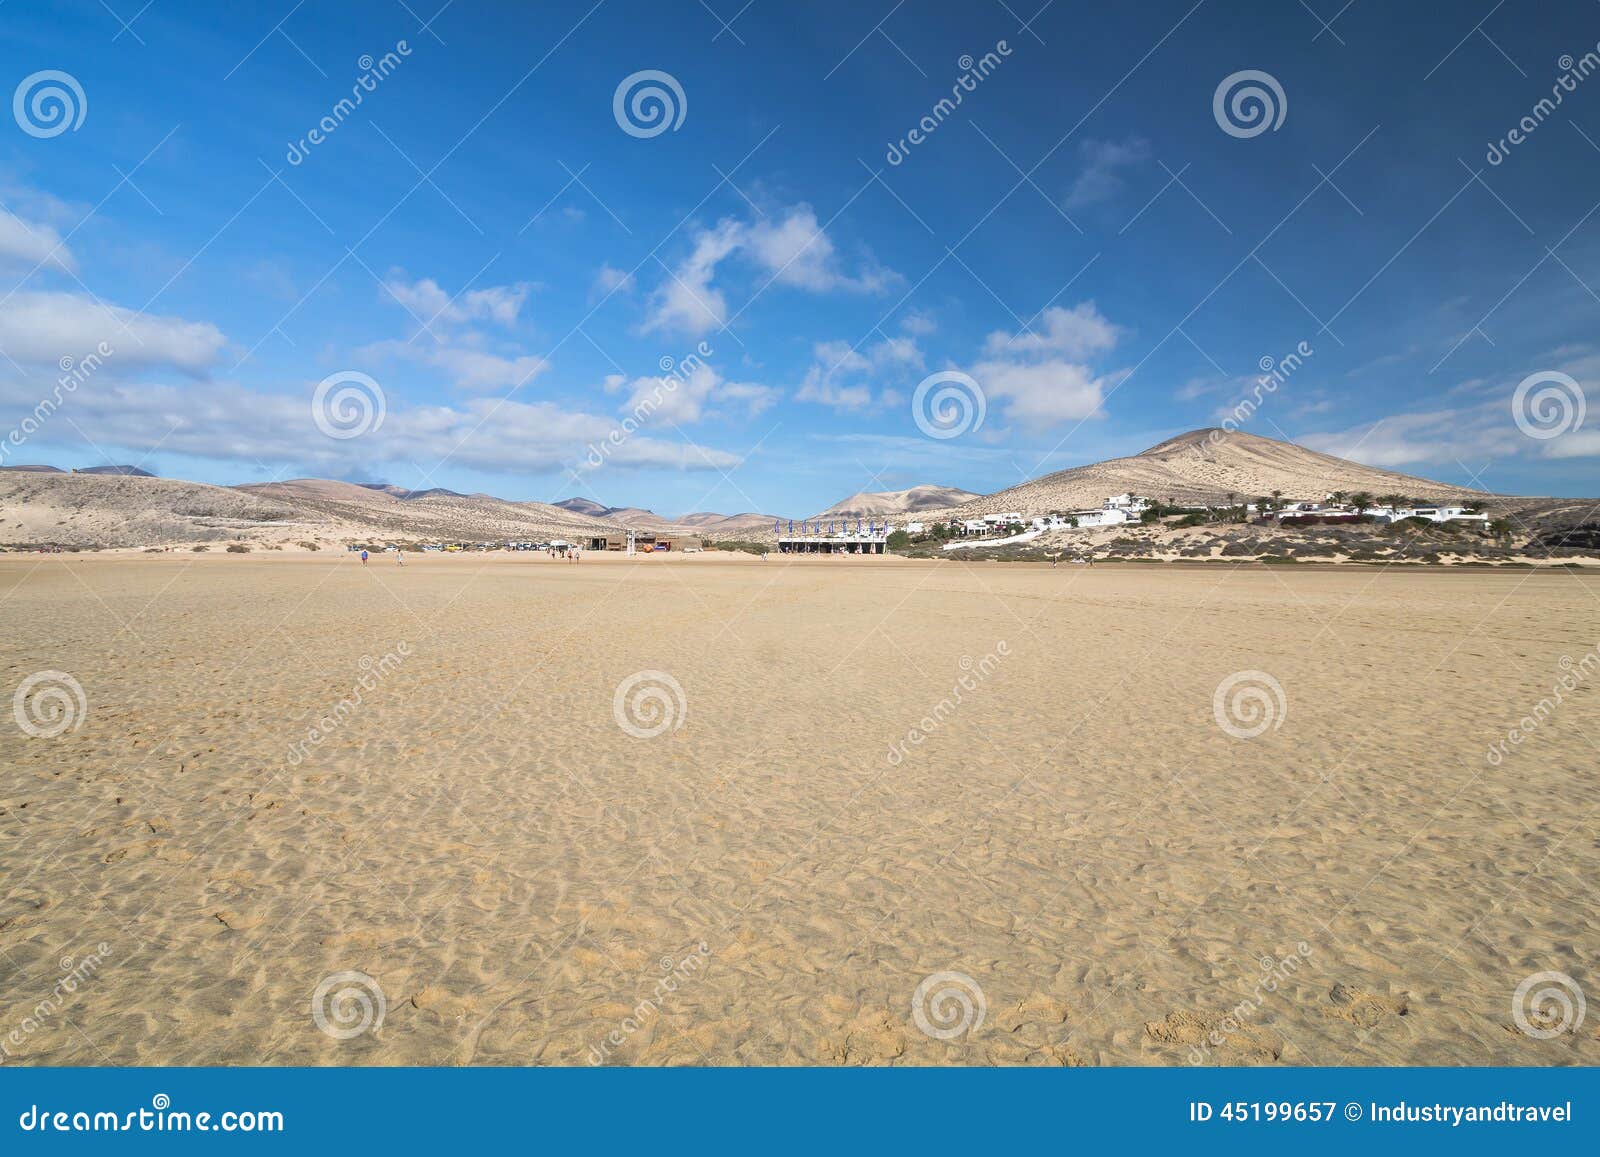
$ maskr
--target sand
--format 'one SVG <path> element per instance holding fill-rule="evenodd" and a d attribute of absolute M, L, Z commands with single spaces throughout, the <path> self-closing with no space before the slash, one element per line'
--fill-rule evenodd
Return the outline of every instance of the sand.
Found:
<path fill-rule="evenodd" d="M 1516 1029 L 1512 994 L 1529 975 L 1560 971 L 1598 998 L 1597 669 L 1495 763 L 1487 751 L 1600 642 L 1600 576 L 1559 573 L 915 563 L 890 559 L 600 558 L 572 565 L 523 554 L 414 558 L 405 569 L 328 553 L 0 558 L 5 695 L 36 671 L 64 671 L 81 684 L 85 709 L 54 739 L 0 724 L 0 1060 L 36 1064 L 1600 1064 L 1600 1013 L 1545 1040 Z M 1212 697 L 1229 676 L 1247 671 L 1268 696 L 1276 724 L 1242 739 L 1219 726 Z M 617 687 L 639 672 L 663 672 L 633 683 L 669 714 L 622 713 L 629 735 L 613 713 Z"/>

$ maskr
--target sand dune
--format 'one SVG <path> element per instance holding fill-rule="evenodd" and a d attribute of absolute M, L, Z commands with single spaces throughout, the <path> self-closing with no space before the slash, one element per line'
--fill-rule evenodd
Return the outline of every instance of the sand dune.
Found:
<path fill-rule="evenodd" d="M 1497 765 L 1485 753 L 1595 642 L 1596 577 L 1564 574 L 1014 567 L 865 560 L 589 559 L 578 567 L 531 556 L 427 557 L 403 570 L 326 554 L 0 558 L 5 688 L 45 669 L 71 673 L 83 686 L 81 725 L 50 740 L 0 727 L 0 1026 L 27 1025 L 8 1064 L 565 1064 L 1518 1064 L 1600 1064 L 1596 1024 L 1542 1041 L 1514 1028 L 1512 992 L 1534 972 L 1567 971 L 1593 993 L 1600 853 L 1590 813 L 1594 687 L 1586 683 Z M 385 1019 L 345 1041 L 318 1030 L 310 1009 L 320 982 L 350 971 L 370 976 Z M 1239 672 L 1265 672 L 1282 690 L 1262 735 L 1239 739 L 1219 727 L 1215 691 Z M 615 691 L 637 672 L 665 672 L 681 690 L 662 735 L 640 739 L 619 727 Z M 984 1020 L 942 1040 L 919 1028 L 913 995 L 950 972 L 970 979 Z M 47 1019 L 35 1015 L 68 959 L 98 967 Z M 369 675 L 358 705 L 308 738 Z"/>

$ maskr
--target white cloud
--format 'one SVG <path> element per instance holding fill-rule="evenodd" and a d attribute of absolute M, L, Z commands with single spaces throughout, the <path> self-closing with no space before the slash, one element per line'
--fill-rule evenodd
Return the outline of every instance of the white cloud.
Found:
<path fill-rule="evenodd" d="M 1119 338 L 1119 330 L 1102 315 L 1091 300 L 1069 309 L 1057 306 L 1049 307 L 1027 331 L 1012 336 L 1000 330 L 989 334 L 985 344 L 985 352 L 990 355 L 1015 356 L 1054 354 L 1075 359 L 1084 359 L 1111 349 Z"/>
<path fill-rule="evenodd" d="M 1121 141 L 1103 141 L 1085 140 L 1078 149 L 1085 166 L 1076 178 L 1063 203 L 1064 207 L 1069 211 L 1112 200 L 1122 191 L 1125 183 L 1120 171 L 1148 160 L 1151 154 L 1149 143 L 1137 137 Z"/>
<path fill-rule="evenodd" d="M 1106 393 L 1121 377 L 1097 373 L 1087 362 L 1095 356 L 1113 348 L 1121 331 L 1100 313 L 1093 302 L 1083 302 L 1071 308 L 1051 307 L 1045 310 L 1036 324 L 1027 331 L 1013 335 L 999 330 L 988 335 L 984 347 L 985 356 L 968 370 L 989 399 L 1003 402 L 1007 419 L 1046 425 L 1098 415 Z"/>
<path fill-rule="evenodd" d="M 1399 414 L 1336 432 L 1306 434 L 1295 439 L 1306 447 L 1371 466 L 1393 469 L 1428 464 L 1481 466 L 1487 459 L 1516 455 L 1532 448 L 1533 442 L 1519 432 L 1505 406 L 1470 408 Z"/>
<path fill-rule="evenodd" d="M 631 292 L 636 284 L 633 274 L 604 263 L 595 278 L 595 287 L 602 295 L 614 292 Z"/>
<path fill-rule="evenodd" d="M 710 284 L 717 265 L 737 249 L 742 239 L 742 226 L 736 221 L 724 220 L 713 229 L 700 231 L 697 235 L 692 253 L 657 290 L 652 300 L 652 309 L 643 327 L 645 331 L 666 330 L 682 332 L 697 336 L 723 325 L 727 314 L 725 297 Z"/>
<path fill-rule="evenodd" d="M 914 336 L 923 337 L 932 335 L 937 329 L 937 323 L 929 314 L 916 310 L 910 310 L 901 318 L 900 326 L 904 331 Z"/>
<path fill-rule="evenodd" d="M 881 292 L 894 276 L 873 266 L 852 277 L 839 269 L 835 246 L 819 224 L 810 205 L 801 204 L 790 208 L 780 218 L 762 218 L 747 227 L 746 242 L 751 258 L 777 282 L 817 292 L 840 290 L 860 292 Z"/>
<path fill-rule="evenodd" d="M 387 341 L 373 343 L 356 351 L 359 359 L 398 358 L 442 370 L 455 387 L 470 391 L 503 390 L 521 386 L 550 368 L 549 362 L 541 357 L 526 355 L 505 356 L 480 348 L 478 335 L 467 333 L 458 341 L 431 342 L 421 336 L 413 342 Z"/>
<path fill-rule="evenodd" d="M 871 392 L 868 387 L 860 385 L 846 385 L 830 379 L 818 367 L 812 366 L 794 396 L 797 401 L 818 403 L 842 410 L 861 410 L 871 403 Z"/>
<path fill-rule="evenodd" d="M 26 221 L 4 210 L 0 210 L 0 267 L 25 266 L 30 268 L 47 265 L 70 273 L 76 269 L 75 259 L 56 229 L 46 224 Z"/>
<path fill-rule="evenodd" d="M 133 385 L 96 377 L 80 388 L 69 403 L 73 425 L 54 424 L 33 439 L 38 444 L 75 444 L 81 435 L 101 446 L 137 452 L 160 446 L 162 452 L 204 459 L 285 464 L 286 469 L 335 476 L 379 473 L 384 463 L 432 465 L 444 459 L 456 467 L 520 474 L 553 472 L 582 464 L 591 445 L 603 445 L 620 424 L 616 418 L 563 409 L 552 403 L 475 398 L 459 406 L 407 406 L 391 393 L 382 426 L 353 440 L 336 441 L 320 432 L 311 417 L 312 382 L 289 393 L 260 393 L 230 381 L 193 385 Z M 737 455 L 635 433 L 606 448 L 605 462 L 624 467 L 660 467 L 696 471 L 738 465 Z M 0 380 L 0 405 L 32 407 L 49 384 Z"/>
<path fill-rule="evenodd" d="M 869 386 L 853 380 L 861 375 L 872 374 L 882 377 L 903 376 L 910 371 L 923 369 L 925 362 L 921 351 L 912 337 L 890 337 L 869 346 L 855 347 L 844 341 L 828 341 L 816 343 L 813 348 L 815 360 L 794 395 L 795 400 L 827 405 L 840 410 L 860 410 L 871 404 L 873 395 Z M 885 405 L 892 392 L 886 390 L 880 399 Z"/>
<path fill-rule="evenodd" d="M 686 376 L 642 377 L 631 382 L 629 399 L 623 408 L 627 412 L 639 415 L 646 424 L 653 420 L 679 425 L 694 423 L 709 417 L 722 416 L 727 410 L 737 409 L 752 417 L 769 408 L 782 397 L 777 389 L 755 383 L 725 381 L 710 365 L 699 363 Z"/>
<path fill-rule="evenodd" d="M 1110 380 L 1094 375 L 1087 366 L 1056 359 L 1033 363 L 993 360 L 980 362 L 970 371 L 988 397 L 1005 400 L 1007 418 L 1018 421 L 1051 424 L 1094 416 L 1099 410 Z"/>
<path fill-rule="evenodd" d="M 62 357 L 80 359 L 104 342 L 114 351 L 115 364 L 121 369 L 150 366 L 167 366 L 195 375 L 203 375 L 227 342 L 215 325 L 163 316 L 144 314 L 113 305 L 97 303 L 89 297 L 73 293 L 17 291 L 0 311 L 0 348 L 14 361 L 25 364 L 58 363 Z"/>
<path fill-rule="evenodd" d="M 869 263 L 853 275 L 842 270 L 835 246 L 808 205 L 797 204 L 773 216 L 746 223 L 729 217 L 695 234 L 693 251 L 655 291 L 643 331 L 665 330 L 700 335 L 725 324 L 728 315 L 725 295 L 712 284 L 719 265 L 733 255 L 741 255 L 767 276 L 764 284 L 779 284 L 812 292 L 880 292 L 896 281 L 898 276 Z"/>
<path fill-rule="evenodd" d="M 525 282 L 472 290 L 455 295 L 449 294 L 429 277 L 409 283 L 395 275 L 383 282 L 386 291 L 422 324 L 430 327 L 438 323 L 461 324 L 472 321 L 491 321 L 506 327 L 515 322 L 532 286 Z"/>

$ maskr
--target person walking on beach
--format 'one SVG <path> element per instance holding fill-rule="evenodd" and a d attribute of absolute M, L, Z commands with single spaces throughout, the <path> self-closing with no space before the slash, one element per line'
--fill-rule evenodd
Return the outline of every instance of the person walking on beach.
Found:
<path fill-rule="evenodd" d="M 368 561 L 368 551 L 364 549 L 360 552 L 360 558 L 363 565 L 366 565 Z"/>
<path fill-rule="evenodd" d="M 402 567 L 404 566 L 404 554 L 403 550 L 396 550 L 396 565 Z"/>

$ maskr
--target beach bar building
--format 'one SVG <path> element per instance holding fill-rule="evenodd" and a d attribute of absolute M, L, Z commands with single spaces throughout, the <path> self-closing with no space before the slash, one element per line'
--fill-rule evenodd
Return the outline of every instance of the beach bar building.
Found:
<path fill-rule="evenodd" d="M 677 549 L 682 545 L 679 541 L 671 537 L 636 531 L 632 533 L 636 552 L 665 552 Z M 608 551 L 625 552 L 628 546 L 628 532 L 612 532 L 602 535 L 591 535 L 588 540 L 588 549 L 592 551 Z"/>
<path fill-rule="evenodd" d="M 821 521 L 811 520 L 799 524 L 789 523 L 787 530 L 778 528 L 778 549 L 780 553 L 869 554 L 884 554 L 890 527 L 886 524 L 844 520 Z"/>

